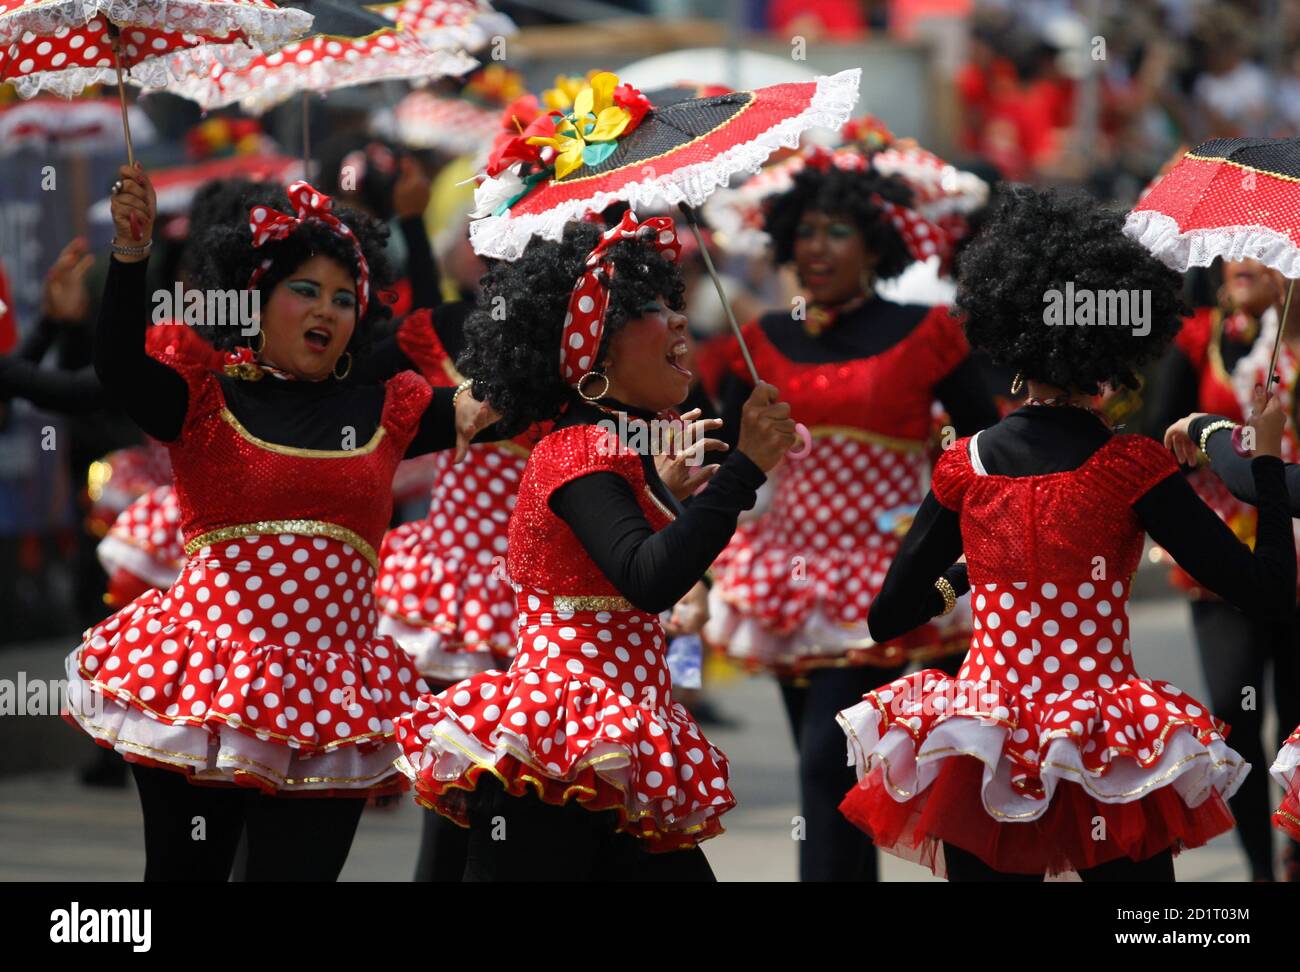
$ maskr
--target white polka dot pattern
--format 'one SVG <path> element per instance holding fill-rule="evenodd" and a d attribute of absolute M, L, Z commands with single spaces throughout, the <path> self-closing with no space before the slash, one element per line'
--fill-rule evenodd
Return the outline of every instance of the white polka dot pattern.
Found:
<path fill-rule="evenodd" d="M 622 828 L 660 849 L 687 846 L 721 831 L 717 816 L 734 806 L 725 756 L 708 742 L 685 709 L 672 700 L 663 629 L 657 617 L 636 612 L 559 611 L 546 593 L 525 588 L 519 593 L 520 627 L 517 656 L 507 672 L 489 671 L 458 682 L 443 692 L 418 699 L 414 711 L 397 721 L 398 739 L 419 794 L 443 812 L 455 815 L 456 789 L 471 785 L 486 764 L 516 793 L 528 785 L 542 786 L 544 799 L 559 804 L 584 791 L 583 803 L 590 809 L 618 809 Z"/>
<path fill-rule="evenodd" d="M 955 680 L 936 670 L 926 670 L 898 680 L 863 697 L 882 714 L 884 725 L 906 731 L 920 748 L 947 720 L 966 716 L 1007 730 L 1002 757 L 1010 762 L 1010 784 L 1031 799 L 1045 796 L 1039 773 L 1052 743 L 1064 737 L 1077 747 L 1086 772 L 1102 775 L 1112 761 L 1122 756 L 1147 769 L 1159 762 L 1174 732 L 1189 731 L 1203 746 L 1224 742 L 1226 727 L 1202 704 L 1171 684 L 1138 676 L 1132 662 L 1126 607 L 1128 591 L 1125 581 L 1058 580 L 984 585 L 971 591 L 975 627 L 969 652 Z"/>
<path fill-rule="evenodd" d="M 449 453 L 439 453 L 428 518 L 399 526 L 386 534 L 381 550 L 376 593 L 381 632 L 392 634 L 412 657 L 423 676 L 449 682 L 472 672 L 509 664 L 516 641 L 516 596 L 505 570 L 509 519 L 526 459 L 512 451 L 484 446 L 473 449 L 467 461 L 455 466 Z"/>
<path fill-rule="evenodd" d="M 867 614 L 897 551 L 901 536 L 893 527 L 899 510 L 911 508 L 922 499 L 928 460 L 923 453 L 900 452 L 884 445 L 841 436 L 818 438 L 809 457 L 784 467 L 770 508 L 758 519 L 742 525 L 713 567 L 719 598 L 734 612 L 754 620 L 787 642 L 767 663 L 776 668 L 792 668 L 806 662 L 847 654 L 852 643 L 869 642 Z M 819 626 L 839 629 L 844 635 L 837 644 L 806 631 L 815 613 L 830 623 Z"/>
<path fill-rule="evenodd" d="M 618 241 L 638 238 L 645 239 L 667 260 L 676 262 L 681 252 L 673 220 L 668 217 L 651 217 L 641 222 L 630 209 L 624 213 L 620 223 L 606 230 L 586 260 L 586 269 L 576 282 L 571 293 L 561 336 L 560 356 L 561 374 L 566 382 L 576 387 L 585 374 L 596 369 L 596 359 L 603 335 L 604 319 L 610 295 L 608 280 L 613 265 L 604 259 L 606 252 Z"/>
<path fill-rule="evenodd" d="M 108 531 L 122 512 L 141 496 L 160 486 L 171 484 L 172 472 L 169 453 L 161 444 L 149 442 L 143 445 L 130 447 L 112 452 L 95 463 L 90 474 L 89 492 L 92 505 L 90 515 L 91 523 L 102 524 L 102 530 Z"/>
<path fill-rule="evenodd" d="M 373 569 L 352 547 L 333 539 L 282 535 L 240 538 L 200 549 L 184 566 L 171 589 L 150 591 L 90 631 L 73 660 L 78 674 L 105 695 L 163 724 L 201 726 L 215 732 L 225 726 L 256 738 L 317 754 L 345 746 L 381 746 L 393 733 L 393 721 L 426 688 L 407 659 L 390 639 L 375 636 L 376 615 L 372 601 Z"/>

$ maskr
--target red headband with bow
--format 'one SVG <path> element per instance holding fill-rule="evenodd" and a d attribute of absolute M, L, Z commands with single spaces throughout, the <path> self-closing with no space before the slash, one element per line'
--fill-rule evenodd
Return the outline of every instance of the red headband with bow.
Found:
<path fill-rule="evenodd" d="M 357 296 L 358 320 L 364 318 L 369 303 L 370 289 L 369 269 L 359 242 L 350 228 L 332 213 L 333 198 L 317 190 L 305 181 L 299 180 L 287 187 L 287 194 L 297 213 L 296 218 L 266 206 L 256 206 L 251 209 L 249 215 L 253 247 L 259 248 L 272 240 L 283 240 L 293 234 L 304 222 L 315 221 L 324 224 L 340 237 L 350 241 L 354 246 L 358 264 Z M 255 270 L 249 279 L 249 289 L 254 289 L 260 279 L 273 263 L 268 258 Z"/>
<path fill-rule="evenodd" d="M 871 198 L 873 203 L 880 208 L 900 236 L 913 259 L 923 262 L 933 255 L 939 255 L 946 266 L 950 256 L 952 241 L 949 232 L 924 217 L 914 209 L 888 201 L 874 192 Z M 853 149 L 838 149 L 833 151 L 815 145 L 805 156 L 806 165 L 823 172 L 832 168 L 854 172 L 866 172 L 872 167 L 868 157 Z"/>
<path fill-rule="evenodd" d="M 616 242 L 626 239 L 643 239 L 653 245 L 668 261 L 676 262 L 681 250 L 672 218 L 658 215 L 639 222 L 632 210 L 623 213 L 621 222 L 607 230 L 586 259 L 584 272 L 576 282 L 571 293 L 561 337 L 560 361 L 562 377 L 576 389 L 595 362 L 603 334 L 605 316 L 608 307 L 613 264 L 608 258 L 608 251 Z"/>

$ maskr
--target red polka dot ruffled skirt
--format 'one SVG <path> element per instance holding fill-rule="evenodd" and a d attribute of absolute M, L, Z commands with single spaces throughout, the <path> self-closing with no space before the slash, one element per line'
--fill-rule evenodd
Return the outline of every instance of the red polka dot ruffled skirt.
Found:
<path fill-rule="evenodd" d="M 1273 816 L 1274 825 L 1289 835 L 1293 840 L 1300 841 L 1300 727 L 1298 727 L 1285 744 L 1270 769 L 1271 774 L 1284 789 L 1285 796 Z"/>
<path fill-rule="evenodd" d="M 373 568 L 352 546 L 332 538 L 283 535 L 230 539 L 195 551 L 169 590 L 150 590 L 86 633 L 83 644 L 68 657 L 69 701 L 66 716 L 98 741 L 132 760 L 184 771 L 197 781 L 247 784 L 278 793 L 389 792 L 405 787 L 394 766 L 393 721 L 427 689 L 407 657 L 389 638 L 375 635 L 376 613 L 372 602 Z"/>
<path fill-rule="evenodd" d="M 483 447 L 468 463 L 453 467 L 450 454 L 437 454 L 441 467 L 434 485 L 430 517 L 399 526 L 386 534 L 379 554 L 380 566 L 376 591 L 380 632 L 391 636 L 412 658 L 420 673 L 438 684 L 452 682 L 484 670 L 508 667 L 517 638 L 515 593 L 505 569 L 509 520 L 525 458 L 505 451 Z"/>
<path fill-rule="evenodd" d="M 132 601 L 151 588 L 167 589 L 174 583 L 186 560 L 179 531 L 180 509 L 173 487 L 169 484 L 155 488 L 137 499 L 118 516 L 108 533 L 95 550 L 108 578 L 107 603 L 114 607 L 120 607 Z"/>
<path fill-rule="evenodd" d="M 884 685 L 838 715 L 859 780 L 839 808 L 883 849 L 943 873 L 941 842 L 956 845 L 1006 873 L 1054 873 L 1091 867 L 1126 856 L 1137 861 L 1164 850 L 1199 846 L 1235 825 L 1226 803 L 1250 768 L 1225 742 L 1227 727 L 1196 700 L 1169 683 L 1143 678 L 1132 669 L 1123 583 L 1106 586 L 1084 582 L 1068 592 L 1049 583 L 1031 593 L 1024 585 L 988 585 L 972 592 L 977 625 L 972 648 L 956 679 L 931 668 Z"/>
<path fill-rule="evenodd" d="M 743 524 L 714 564 L 707 641 L 724 646 L 730 656 L 750 666 L 785 673 L 831 664 L 892 666 L 964 651 L 970 640 L 969 614 L 963 602 L 957 611 L 886 644 L 877 644 L 868 631 L 867 615 L 922 496 L 928 459 L 922 452 L 902 452 L 877 443 L 834 434 L 817 440 L 809 457 L 781 468 L 771 507 L 756 519 Z"/>
<path fill-rule="evenodd" d="M 726 757 L 708 741 L 683 707 L 672 700 L 662 627 L 657 617 L 634 611 L 574 610 L 539 591 L 520 592 L 518 654 L 508 671 L 487 671 L 462 680 L 441 693 L 420 697 L 411 713 L 397 720 L 398 739 L 404 754 L 398 765 L 414 782 L 420 802 L 466 825 L 465 795 L 487 771 L 516 796 L 531 789 L 547 803 L 562 804 L 574 799 L 592 811 L 616 810 L 621 830 L 643 839 L 650 851 L 668 851 L 692 846 L 723 831 L 719 817 L 734 806 Z"/>

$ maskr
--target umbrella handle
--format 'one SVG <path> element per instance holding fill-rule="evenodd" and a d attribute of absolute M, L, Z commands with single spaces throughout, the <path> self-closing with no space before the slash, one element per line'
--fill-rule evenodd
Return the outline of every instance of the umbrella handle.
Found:
<path fill-rule="evenodd" d="M 117 24 L 111 21 L 107 21 L 107 31 L 111 40 L 119 97 L 120 106 L 128 160 L 128 164 L 134 168 L 135 159 L 129 122 L 127 103 L 125 93 L 123 72 L 120 57 L 120 32 Z"/>
<path fill-rule="evenodd" d="M 737 321 L 699 229 L 697 217 L 693 208 L 684 202 L 679 205 L 695 238 L 707 271 L 715 286 L 729 324 L 736 338 L 752 380 L 755 386 L 761 381 L 741 329 Z M 796 423 L 796 431 L 802 443 L 798 450 L 792 450 L 786 453 L 787 458 L 798 460 L 808 455 L 811 450 L 811 435 L 806 427 L 801 423 Z"/>
<path fill-rule="evenodd" d="M 1276 372 L 1283 336 L 1290 311 L 1295 284 L 1295 279 L 1289 281 L 1283 312 L 1279 320 L 1278 329 L 1272 354 L 1266 384 L 1266 391 L 1270 390 L 1272 383 L 1278 380 Z"/>
<path fill-rule="evenodd" d="M 786 453 L 787 457 L 798 460 L 803 458 L 811 452 L 812 444 L 812 438 L 809 429 L 802 423 L 796 423 L 796 433 L 801 441 L 800 447 L 796 450 L 792 450 Z"/>
<path fill-rule="evenodd" d="M 726 318 L 736 338 L 753 382 L 756 386 L 761 381 L 740 327 L 735 317 L 700 231 L 694 209 L 685 203 L 680 203 L 679 207 L 685 216 L 688 224 L 694 235 L 708 273 L 714 284 L 723 307 Z"/>
<path fill-rule="evenodd" d="M 1282 308 L 1282 317 L 1278 317 L 1278 336 L 1273 343 L 1273 356 L 1269 362 L 1269 379 L 1265 383 L 1265 392 L 1273 387 L 1273 382 L 1278 381 L 1278 356 L 1282 351 L 1282 334 L 1287 328 L 1287 318 L 1291 316 L 1291 299 L 1296 293 L 1296 281 L 1289 281 L 1287 285 L 1287 299 Z"/>

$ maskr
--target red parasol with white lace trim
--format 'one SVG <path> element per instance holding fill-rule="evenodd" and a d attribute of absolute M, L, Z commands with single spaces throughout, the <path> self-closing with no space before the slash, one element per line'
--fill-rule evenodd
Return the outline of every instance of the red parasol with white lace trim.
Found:
<path fill-rule="evenodd" d="M 1300 277 L 1300 138 L 1223 138 L 1209 140 L 1192 149 L 1153 186 L 1126 218 L 1125 231 L 1171 268 L 1183 272 L 1194 266 L 1208 266 L 1217 258 L 1228 260 L 1255 259 L 1290 279 L 1281 322 L 1288 320 L 1296 277 Z M 1274 376 L 1285 326 L 1279 325 L 1269 373 Z"/>
<path fill-rule="evenodd" d="M 279 7 L 266 0 L 59 0 L 0 0 L 0 81 L 12 83 L 20 96 L 28 99 L 45 90 L 70 99 L 92 85 L 117 81 L 129 161 L 134 162 L 124 88 L 126 81 L 146 89 L 166 89 L 188 76 L 210 70 L 215 65 L 245 63 L 261 49 L 271 49 L 308 30 L 312 17 L 300 10 Z"/>

